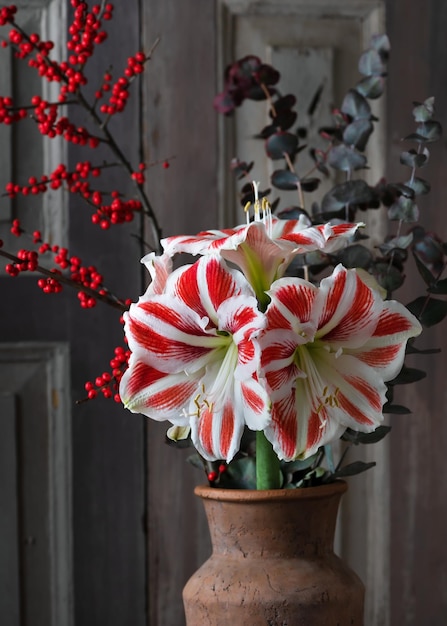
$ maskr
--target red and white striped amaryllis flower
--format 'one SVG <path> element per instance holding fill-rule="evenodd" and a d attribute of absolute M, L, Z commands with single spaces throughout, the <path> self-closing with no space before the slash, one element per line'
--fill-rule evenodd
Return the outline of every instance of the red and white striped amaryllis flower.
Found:
<path fill-rule="evenodd" d="M 311 227 L 304 218 L 287 220 L 271 217 L 267 220 L 262 217 L 249 224 L 238 226 L 233 229 L 204 231 L 194 236 L 175 236 L 162 240 L 163 251 L 169 256 L 173 256 L 177 253 L 199 254 L 204 255 L 218 251 L 226 259 L 241 269 L 254 289 L 257 296 L 262 300 L 265 292 L 275 280 L 282 276 L 295 256 L 316 250 L 331 253 L 345 246 L 359 228 L 360 224 L 344 223 L 332 225 L 328 223 Z"/>
<path fill-rule="evenodd" d="M 226 259 L 241 269 L 254 290 L 261 305 L 266 303 L 265 292 L 275 280 L 284 275 L 286 269 L 296 255 L 318 250 L 331 253 L 345 246 L 362 224 L 356 223 L 324 224 L 313 227 L 303 215 L 298 219 L 279 219 L 271 215 L 270 205 L 264 197 L 261 202 L 258 197 L 258 183 L 253 183 L 255 198 L 254 207 L 254 221 L 250 223 L 247 204 L 247 224 L 230 229 L 204 231 L 194 236 L 174 236 L 161 240 L 165 255 L 172 256 L 178 253 L 199 254 L 204 255 L 218 252 Z"/>
<path fill-rule="evenodd" d="M 231 460 L 239 448 L 240 439 L 245 425 L 254 430 L 263 430 L 267 424 L 269 416 L 267 391 L 257 378 L 261 353 L 256 338 L 265 325 L 266 318 L 258 309 L 255 295 L 241 272 L 228 268 L 224 260 L 215 255 L 209 255 L 168 275 L 162 293 L 146 294 L 125 313 L 125 330 L 131 352 L 129 366 L 121 380 L 120 393 L 124 405 L 133 412 L 141 413 L 157 420 L 169 420 L 176 426 L 190 426 L 194 445 L 204 458 Z"/>
<path fill-rule="evenodd" d="M 339 438 L 347 427 L 363 432 L 372 432 L 382 422 L 386 388 L 385 382 L 395 377 L 402 367 L 407 339 L 421 333 L 421 326 L 414 316 L 401 304 L 395 301 L 384 301 L 378 292 L 363 282 L 355 270 L 348 270 L 339 264 L 330 277 L 322 280 L 319 287 L 299 278 L 283 278 L 275 282 L 269 291 L 271 301 L 266 312 L 268 324 L 260 339 L 262 354 L 262 372 L 265 377 L 272 402 L 272 421 L 264 431 L 280 459 L 289 460 L 311 456 L 320 446 Z"/>

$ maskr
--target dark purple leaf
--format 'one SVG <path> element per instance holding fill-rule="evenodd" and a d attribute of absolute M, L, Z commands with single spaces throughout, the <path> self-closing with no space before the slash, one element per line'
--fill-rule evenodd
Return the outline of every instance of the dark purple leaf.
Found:
<path fill-rule="evenodd" d="M 273 118 L 272 126 L 273 125 L 280 129 L 285 131 L 292 127 L 295 122 L 297 118 L 297 112 L 285 109 L 277 113 L 277 115 Z"/>
<path fill-rule="evenodd" d="M 279 189 L 286 190 L 293 190 L 297 189 L 299 180 L 297 174 L 289 170 L 277 170 L 273 172 L 271 178 L 271 182 L 273 186 Z"/>
<path fill-rule="evenodd" d="M 224 91 L 215 96 L 213 103 L 214 109 L 218 112 L 225 115 L 231 115 L 238 104 L 235 101 L 232 95 L 228 91 Z"/>
<path fill-rule="evenodd" d="M 281 131 L 281 132 L 276 133 L 267 139 L 266 144 L 266 151 L 268 156 L 273 160 L 277 160 L 283 158 L 286 153 L 289 157 L 293 157 L 295 155 L 298 148 L 298 140 L 297 136 L 291 133 Z"/>
<path fill-rule="evenodd" d="M 261 83 L 265 85 L 272 85 L 277 84 L 280 78 L 280 73 L 276 69 L 271 66 L 267 64 L 261 64 L 258 69 L 255 70 L 253 74 L 258 83 Z"/>
<path fill-rule="evenodd" d="M 275 111 L 278 113 L 284 110 L 290 110 L 296 103 L 296 98 L 293 94 L 288 94 L 279 98 L 273 103 Z"/>
<path fill-rule="evenodd" d="M 236 175 L 238 179 L 245 177 L 251 170 L 253 168 L 254 162 L 247 163 L 236 158 L 233 158 L 230 164 L 230 170 Z"/>
<path fill-rule="evenodd" d="M 320 183 L 321 182 L 319 178 L 314 177 L 310 177 L 301 180 L 301 186 L 304 192 L 311 192 L 317 189 Z"/>

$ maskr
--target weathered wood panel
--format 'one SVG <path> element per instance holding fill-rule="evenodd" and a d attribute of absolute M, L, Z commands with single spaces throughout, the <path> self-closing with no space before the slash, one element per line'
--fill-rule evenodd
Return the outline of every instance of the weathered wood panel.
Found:
<path fill-rule="evenodd" d="M 35 278 L 25 277 L 17 279 L 2 277 L 0 281 L 1 300 L 4 305 L 1 316 L 0 341 L 63 341 L 69 343 L 72 375 L 68 390 L 73 402 L 73 500 L 75 623 L 84 626 L 131 624 L 141 626 L 146 623 L 146 590 L 145 459 L 145 421 L 130 414 L 112 401 L 101 401 L 74 405 L 75 400 L 85 396 L 84 383 L 107 369 L 115 345 L 122 344 L 122 329 L 116 312 L 99 304 L 95 310 L 81 311 L 75 293 L 65 292 L 55 296 L 46 296 L 35 286 Z M 96 265 L 104 274 L 109 287 L 118 294 L 136 299 L 141 290 L 139 264 L 141 252 L 138 240 L 129 235 L 141 233 L 138 222 L 123 228 L 119 227 L 106 233 L 90 223 L 90 209 L 79 199 L 71 197 L 69 245 L 70 253 L 80 256 L 86 264 Z M 115 4 L 115 18 L 105 25 L 110 35 L 91 62 L 93 89 L 111 65 L 117 77 L 125 69 L 127 58 L 139 49 L 139 1 L 132 0 Z M 139 145 L 141 135 L 137 84 L 135 93 L 122 121 L 114 121 L 112 127 L 116 138 L 137 166 L 140 160 Z M 71 166 L 78 160 L 101 162 L 102 155 L 79 151 L 70 144 L 69 149 Z M 101 179 L 101 188 L 124 188 L 123 179 L 114 173 Z M 24 139 L 37 145 L 41 138 L 35 127 Z M 27 175 L 42 175 L 44 165 L 39 161 Z M 77 118 L 85 125 L 86 115 Z M 0 209 L 6 200 L 0 197 Z"/>
<path fill-rule="evenodd" d="M 443 348 L 442 354 L 420 358 L 413 357 L 412 366 L 427 370 L 427 379 L 403 390 L 401 401 L 412 409 L 412 415 L 394 418 L 391 436 L 391 505 L 392 509 L 391 556 L 392 624 L 443 626 L 447 618 L 447 546 L 444 537 L 447 526 L 447 500 L 445 496 L 447 477 L 445 450 L 447 443 L 446 392 L 445 378 L 447 346 L 445 324 L 428 332 L 421 345 Z M 407 173 L 399 164 L 399 154 L 403 146 L 399 140 L 412 130 L 411 102 L 435 95 L 438 120 L 447 128 L 447 49 L 445 39 L 447 23 L 447 4 L 441 0 L 429 0 L 423 3 L 413 0 L 387 0 L 387 22 L 392 48 L 388 89 L 389 151 L 389 170 L 394 180 L 402 180 Z M 420 174 L 432 184 L 432 192 L 420 201 L 421 220 L 445 241 L 447 237 L 447 222 L 445 210 L 447 156 L 445 140 L 431 146 L 431 162 Z M 409 281 L 403 296 L 409 300 L 417 294 L 412 292 L 413 277 L 408 270 Z"/>
<path fill-rule="evenodd" d="M 133 624 L 141 626 L 146 623 L 146 583 L 145 466 L 145 421 L 142 417 L 133 415 L 115 403 L 99 399 L 73 408 L 74 535 L 75 613 L 76 624 L 84 626 Z M 70 248 L 86 262 L 94 264 L 103 272 L 110 289 L 118 295 L 136 299 L 141 291 L 139 224 L 138 219 L 129 225 L 120 225 L 105 232 L 90 223 L 91 210 L 79 199 L 72 196 L 70 207 Z M 74 400 L 84 396 L 83 383 L 107 370 L 115 345 L 123 345 L 122 328 L 116 311 L 100 304 L 93 310 L 81 311 L 74 298 L 67 311 L 66 323 L 71 342 L 72 362 L 72 387 Z M 89 64 L 90 76 L 89 88 L 93 92 L 101 82 L 104 71 L 111 67 L 115 79 L 123 74 L 129 56 L 134 55 L 140 48 L 139 0 L 114 3 L 114 19 L 105 24 L 110 36 L 99 48 Z M 132 87 L 132 95 L 124 114 L 113 119 L 109 128 L 136 170 L 140 159 L 141 128 L 140 123 L 139 84 L 137 80 Z M 133 198 L 135 191 L 126 174 L 117 167 L 102 175 L 98 187 L 102 189 L 119 189 Z M 69 157 L 72 168 L 77 160 L 89 159 L 100 164 L 104 153 L 99 149 L 88 155 L 70 144 Z M 78 118 L 83 125 L 89 121 L 85 113 Z"/>
<path fill-rule="evenodd" d="M 159 35 L 161 40 L 145 76 L 144 136 L 146 141 L 145 156 L 151 162 L 175 156 L 169 169 L 154 167 L 148 171 L 148 190 L 154 206 L 161 218 L 164 235 L 196 232 L 217 226 L 216 115 L 212 107 L 216 83 L 214 3 L 209 0 L 171 0 L 165 3 L 152 0 L 143 4 L 144 47 L 148 50 Z M 167 424 L 148 423 L 148 509 L 149 531 L 148 563 L 149 571 L 149 625 L 154 626 L 180 626 L 184 623 L 181 590 L 189 576 L 209 554 L 209 540 L 201 505 L 193 495 L 193 484 L 204 480 L 200 473 L 185 462 L 186 455 L 163 444 Z"/>

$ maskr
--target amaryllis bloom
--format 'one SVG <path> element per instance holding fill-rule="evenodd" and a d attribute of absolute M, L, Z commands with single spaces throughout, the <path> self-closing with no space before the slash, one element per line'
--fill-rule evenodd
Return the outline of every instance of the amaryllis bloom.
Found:
<path fill-rule="evenodd" d="M 330 253 L 344 246 L 355 233 L 360 224 L 343 223 L 335 225 L 325 224 L 311 227 L 302 216 L 297 220 L 284 220 L 265 215 L 259 211 L 254 214 L 260 218 L 251 223 L 231 229 L 206 231 L 194 236 L 177 236 L 161 240 L 166 255 L 171 256 L 177 253 L 204 254 L 214 253 L 218 250 L 223 257 L 241 269 L 254 290 L 261 303 L 265 300 L 265 291 L 268 290 L 273 281 L 281 277 L 292 260 L 297 255 L 316 250 Z"/>
<path fill-rule="evenodd" d="M 253 430 L 263 430 L 269 419 L 269 402 L 265 388 L 257 378 L 261 353 L 256 338 L 265 325 L 265 316 L 259 311 L 252 289 L 239 271 L 228 268 L 224 260 L 211 254 L 168 275 L 162 293 L 146 294 L 125 315 L 125 330 L 131 352 L 129 366 L 121 381 L 120 394 L 124 404 L 130 411 L 141 413 L 157 420 L 169 420 L 180 427 L 190 426 L 194 445 L 205 458 L 231 460 L 238 449 L 243 430 L 246 425 Z"/>
<path fill-rule="evenodd" d="M 163 292 L 169 275 L 172 271 L 172 257 L 165 254 L 161 255 L 151 252 L 142 258 L 141 262 L 148 270 L 152 279 L 145 294 L 146 298 L 155 294 L 159 294 Z"/>
<path fill-rule="evenodd" d="M 421 333 L 421 326 L 414 316 L 401 304 L 395 301 L 383 301 L 378 292 L 365 283 L 354 270 L 348 270 L 339 264 L 330 277 L 323 279 L 319 287 L 299 278 L 283 278 L 275 282 L 269 292 L 271 301 L 266 312 L 268 321 L 266 329 L 260 338 L 262 353 L 262 371 L 266 379 L 272 403 L 272 421 L 264 431 L 280 459 L 289 460 L 311 456 L 320 446 L 339 438 L 347 427 L 363 432 L 373 432 L 383 419 L 386 388 L 385 382 L 394 378 L 402 367 L 407 339 Z"/>

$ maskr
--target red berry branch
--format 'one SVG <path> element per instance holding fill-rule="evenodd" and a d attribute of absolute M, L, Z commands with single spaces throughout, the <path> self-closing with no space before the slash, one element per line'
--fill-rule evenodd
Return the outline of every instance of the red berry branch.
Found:
<path fill-rule="evenodd" d="M 132 221 L 136 213 L 143 214 L 148 218 L 153 249 L 159 250 L 161 230 L 145 189 L 145 172 L 148 167 L 160 165 L 165 169 L 169 166 L 170 158 L 148 164 L 140 163 L 134 166 L 109 129 L 109 123 L 112 118 L 124 112 L 129 101 L 132 83 L 142 74 L 157 45 L 158 39 L 147 53 L 140 50 L 128 58 L 121 74 L 114 76 L 113 69 L 107 66 L 100 79 L 100 83 L 90 97 L 85 89 L 89 82 L 86 69 L 97 48 L 108 38 L 103 23 L 113 18 L 113 5 L 104 1 L 90 7 L 85 0 L 71 0 L 73 19 L 68 29 L 67 54 L 65 59 L 58 61 L 51 57 L 55 42 L 42 40 L 38 33 L 27 33 L 17 21 L 17 7 L 13 5 L 0 8 L 0 27 L 10 28 L 0 44 L 2 48 L 10 47 L 15 56 L 37 72 L 41 80 L 58 85 L 58 94 L 49 101 L 39 95 L 33 95 L 28 103 L 16 103 L 11 96 L 0 94 L 0 124 L 11 125 L 27 121 L 35 124 L 40 134 L 51 140 L 59 138 L 89 150 L 94 150 L 100 145 L 108 149 L 111 158 L 95 164 L 88 158 L 79 162 L 71 169 L 64 163 L 60 163 L 52 172 L 30 175 L 25 182 L 12 181 L 6 184 L 3 195 L 12 199 L 22 196 L 38 196 L 48 191 L 61 189 L 82 199 L 92 210 L 91 221 L 106 230 L 112 226 Z M 57 294 L 66 286 L 76 289 L 80 306 L 85 309 L 94 307 L 99 300 L 123 312 L 128 308 L 130 301 L 116 296 L 105 287 L 102 274 L 93 265 L 85 265 L 78 256 L 70 254 L 66 248 L 44 241 L 39 231 L 28 233 L 22 226 L 19 219 L 13 219 L 10 230 L 14 236 L 28 238 L 29 245 L 14 252 L 6 250 L 0 239 L 0 256 L 6 259 L 5 271 L 13 278 L 27 271 L 38 275 L 37 285 L 46 294 Z M 101 394 L 119 401 L 118 387 L 129 357 L 127 348 L 117 347 L 110 363 L 110 370 L 85 385 L 88 400 Z M 98 187 L 102 172 L 110 168 L 120 168 L 126 172 L 135 189 L 135 197 L 127 197 L 118 188 L 106 189 Z M 86 110 L 90 122 L 83 126 L 73 122 L 73 106 Z"/>

